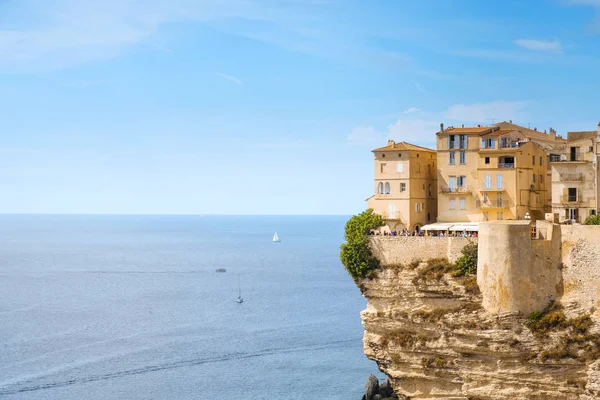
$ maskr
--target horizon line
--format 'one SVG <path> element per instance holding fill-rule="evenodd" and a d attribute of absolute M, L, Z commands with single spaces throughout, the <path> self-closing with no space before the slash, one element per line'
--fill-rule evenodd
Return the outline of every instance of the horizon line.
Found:
<path fill-rule="evenodd" d="M 233 216 L 231 217 L 240 216 L 315 216 L 350 216 L 355 214 L 346 214 L 229 214 L 207 213 L 193 213 L 195 214 L 187 213 L 44 213 L 40 212 L 18 213 L 0 212 L 0 216 L 26 216 L 24 215 L 33 216 Z"/>

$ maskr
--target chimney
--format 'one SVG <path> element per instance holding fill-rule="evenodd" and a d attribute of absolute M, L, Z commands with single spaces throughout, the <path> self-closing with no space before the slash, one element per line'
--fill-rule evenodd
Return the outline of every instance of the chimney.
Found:
<path fill-rule="evenodd" d="M 534 127 L 534 131 L 538 132 L 537 131 L 537 127 Z"/>
<path fill-rule="evenodd" d="M 509 123 L 512 124 L 513 123 L 512 120 L 509 120 Z"/>
<path fill-rule="evenodd" d="M 388 146 L 392 146 L 393 147 L 395 143 L 393 140 L 388 140 Z"/>
<path fill-rule="evenodd" d="M 441 132 L 444 132 L 444 124 L 442 123 L 440 123 L 440 128 Z M 599 125 L 600 127 L 600 124 Z"/>
<path fill-rule="evenodd" d="M 462 128 L 464 128 L 464 124 L 462 124 Z M 600 122 L 599 125 L 600 127 Z"/>
<path fill-rule="evenodd" d="M 478 127 L 481 127 L 480 123 L 479 125 L 478 123 Z"/>
<path fill-rule="evenodd" d="M 549 129 L 549 134 L 552 139 L 556 139 L 556 131 L 552 128 Z"/>

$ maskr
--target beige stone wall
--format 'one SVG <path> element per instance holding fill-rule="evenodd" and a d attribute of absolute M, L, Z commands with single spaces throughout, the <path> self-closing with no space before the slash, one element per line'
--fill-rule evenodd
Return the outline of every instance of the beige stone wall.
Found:
<path fill-rule="evenodd" d="M 371 246 L 374 254 L 381 262 L 385 266 L 406 264 L 416 259 L 425 260 L 435 258 L 440 258 L 447 257 L 452 263 L 461 256 L 461 251 L 464 246 L 471 242 L 477 242 L 478 238 L 446 237 L 423 237 L 419 236 L 415 237 L 391 236 L 375 236 L 371 238 Z"/>
<path fill-rule="evenodd" d="M 572 302 L 579 304 L 581 308 L 588 309 L 594 307 L 600 310 L 600 226 L 569 225 L 571 226 L 560 225 L 562 240 L 562 252 L 564 291 L 561 301 L 565 303 Z M 600 315 L 597 309 L 596 314 Z"/>

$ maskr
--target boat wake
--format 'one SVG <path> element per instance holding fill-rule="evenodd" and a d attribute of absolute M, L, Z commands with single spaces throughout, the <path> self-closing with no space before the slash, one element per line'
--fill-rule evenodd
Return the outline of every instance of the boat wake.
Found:
<path fill-rule="evenodd" d="M 280 348 L 266 349 L 258 352 L 238 353 L 233 353 L 216 357 L 200 358 L 196 358 L 168 363 L 159 364 L 124 370 L 118 372 L 103 374 L 52 382 L 23 386 L 23 384 L 32 383 L 28 381 L 8 385 L 4 387 L 0 387 L 0 396 L 12 395 L 20 393 L 37 391 L 93 382 L 109 380 L 118 378 L 186 367 L 192 367 L 207 364 L 264 357 L 275 355 L 302 352 L 317 351 L 330 348 L 341 347 L 357 342 L 357 340 L 344 340 L 323 344 L 319 344 L 286 348 Z"/>

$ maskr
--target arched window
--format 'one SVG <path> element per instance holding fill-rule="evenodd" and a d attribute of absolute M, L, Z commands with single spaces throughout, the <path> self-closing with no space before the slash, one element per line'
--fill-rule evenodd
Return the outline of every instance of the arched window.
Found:
<path fill-rule="evenodd" d="M 378 187 L 378 192 L 379 194 L 383 194 L 384 192 L 384 186 L 382 182 L 379 182 Z"/>
<path fill-rule="evenodd" d="M 390 184 L 391 183 L 387 182 L 385 184 L 385 194 L 390 194 Z"/>

